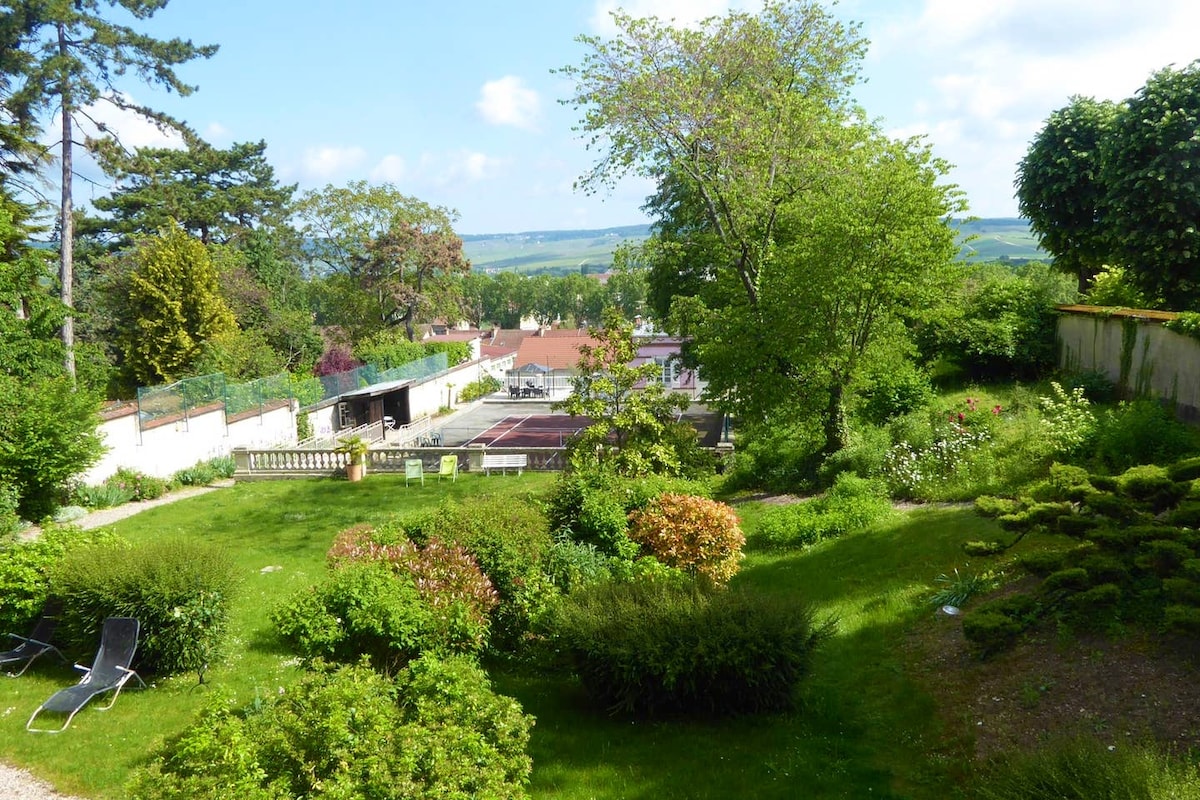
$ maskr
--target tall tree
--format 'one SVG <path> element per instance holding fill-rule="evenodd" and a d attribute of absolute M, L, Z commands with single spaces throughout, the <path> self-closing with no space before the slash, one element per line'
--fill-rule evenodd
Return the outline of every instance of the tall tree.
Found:
<path fill-rule="evenodd" d="M 17 94 L 34 107 L 56 110 L 61 121 L 61 195 L 59 213 L 61 299 L 68 312 L 63 321 L 61 335 L 65 350 L 64 365 L 69 375 L 75 374 L 73 301 L 74 267 L 73 153 L 76 117 L 101 100 L 164 125 L 171 122 L 166 116 L 133 102 L 117 88 L 115 81 L 132 69 L 145 82 L 186 96 L 195 89 L 179 80 L 174 68 L 197 57 L 208 58 L 216 52 L 216 45 L 198 46 L 184 39 L 160 40 L 107 18 L 109 10 L 122 9 L 136 20 L 146 20 L 167 4 L 168 0 L 18 0 L 8 3 L 14 19 L 21 18 L 20 57 L 13 74 L 8 76 Z M 110 138 L 114 132 L 102 128 L 100 138 Z"/>
<path fill-rule="evenodd" d="M 568 102 L 584 113 L 581 129 L 592 137 L 589 146 L 602 149 L 599 161 L 579 182 L 592 191 L 631 171 L 660 181 L 670 178 L 685 183 L 719 249 L 720 266 L 736 275 L 750 305 L 756 307 L 764 271 L 768 268 L 780 207 L 823 178 L 827 169 L 826 154 L 842 148 L 844 123 L 854 115 L 849 97 L 866 45 L 856 26 L 846 26 L 815 2 L 768 2 L 758 14 L 735 13 L 703 22 L 697 29 L 675 28 L 657 21 L 615 13 L 616 38 L 579 37 L 587 52 L 581 66 L 561 70 L 576 82 L 575 94 Z"/>
<path fill-rule="evenodd" d="M 217 270 L 207 249 L 177 225 L 140 242 L 130 255 L 134 265 L 130 278 L 129 296 L 132 319 L 125 332 L 124 349 L 127 368 L 142 385 L 171 382 L 188 375 L 203 352 L 206 343 L 218 341 L 236 332 L 236 321 L 221 295 Z"/>
<path fill-rule="evenodd" d="M 139 148 L 131 154 L 112 141 L 97 149 L 102 168 L 118 183 L 110 196 L 93 199 L 93 207 L 113 217 L 98 224 L 119 235 L 149 234 L 161 229 L 172 219 L 204 244 L 227 244 L 246 237 L 252 230 L 277 227 L 285 223 L 295 185 L 280 185 L 265 155 L 266 142 L 236 143 L 226 150 L 217 148 L 189 136 L 188 149 L 160 148 Z"/>
<path fill-rule="evenodd" d="M 415 325 L 441 312 L 454 317 L 457 312 L 456 278 L 466 274 L 470 267 L 462 252 L 462 242 L 452 228 L 458 213 L 403 194 L 390 184 L 371 186 L 364 181 L 355 181 L 342 188 L 327 186 L 324 190 L 307 192 L 297 204 L 297 213 L 304 222 L 312 258 L 340 279 L 329 283 L 334 296 L 349 304 L 336 321 L 358 338 L 385 327 L 403 325 L 410 340 L 415 338 Z M 364 319 L 363 309 L 370 310 Z"/>
<path fill-rule="evenodd" d="M 1104 141 L 1111 135 L 1122 110 L 1115 103 L 1076 96 L 1064 107 L 1053 112 L 1033 140 L 1018 166 L 1016 184 L 1019 212 L 1027 218 L 1042 247 L 1054 256 L 1055 266 L 1078 277 L 1079 292 L 1086 292 L 1099 269 L 1111 259 L 1106 208 L 1109 192 L 1102 178 L 1102 154 Z"/>
<path fill-rule="evenodd" d="M 1126 101 L 1126 110 L 1118 116 L 1104 147 L 1102 178 L 1108 192 L 1108 223 L 1115 261 L 1125 268 L 1126 275 L 1148 296 L 1159 298 L 1173 310 L 1200 310 L 1200 60 L 1178 70 L 1169 68 L 1154 73 L 1135 96 Z"/>

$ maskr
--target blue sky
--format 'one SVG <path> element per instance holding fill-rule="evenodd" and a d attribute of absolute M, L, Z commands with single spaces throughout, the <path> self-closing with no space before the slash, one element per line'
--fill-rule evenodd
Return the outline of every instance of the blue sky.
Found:
<path fill-rule="evenodd" d="M 217 146 L 262 139 L 279 178 L 304 190 L 356 179 L 393 183 L 403 192 L 459 211 L 459 233 L 482 233 L 617 226 L 645 222 L 640 207 L 653 186 L 631 179 L 607 195 L 589 196 L 573 191 L 572 184 L 595 159 L 572 130 L 578 114 L 557 101 L 570 95 L 570 86 L 550 70 L 582 60 L 577 34 L 605 34 L 609 0 L 521 0 L 511 3 L 384 0 L 173 0 L 148 23 L 134 24 L 159 37 L 178 36 L 221 46 L 214 58 L 185 65 L 180 74 L 200 89 L 184 99 L 131 81 L 124 88 L 134 99 L 183 118 Z M 1077 94 L 1120 100 L 1133 94 L 1154 70 L 1200 58 L 1200 4 L 1192 0 L 845 0 L 832 8 L 840 17 L 861 22 L 871 44 L 857 98 L 895 136 L 926 134 L 938 155 L 956 165 L 950 178 L 966 190 L 973 215 L 1015 216 L 1012 182 L 1016 164 L 1049 113 Z M 758 8 L 746 0 L 629 0 L 622 4 L 630 13 L 687 22 L 735 7 Z M 164 144 L 161 135 L 144 124 L 109 117 L 130 144 Z M 105 190 L 80 184 L 81 199 Z"/>

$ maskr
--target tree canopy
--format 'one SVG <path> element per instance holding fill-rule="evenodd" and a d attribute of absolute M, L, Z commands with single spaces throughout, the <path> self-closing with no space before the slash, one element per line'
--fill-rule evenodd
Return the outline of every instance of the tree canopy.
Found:
<path fill-rule="evenodd" d="M 296 205 L 313 259 L 335 274 L 336 297 L 356 302 L 352 307 L 343 306 L 334 321 L 356 332 L 356 338 L 386 327 L 403 325 L 410 340 L 415 337 L 415 325 L 441 312 L 456 315 L 457 298 L 453 294 L 454 278 L 469 271 L 469 263 L 462 254 L 462 241 L 452 229 L 458 213 L 403 194 L 390 184 L 372 186 L 363 181 L 352 182 L 343 188 L 328 186 L 324 190 L 307 192 Z"/>
<path fill-rule="evenodd" d="M 1055 256 L 1055 263 L 1080 276 L 1081 289 L 1105 266 L 1116 268 L 1146 299 L 1177 311 L 1200 308 L 1200 102 L 1200 61 L 1178 69 L 1167 68 L 1154 73 L 1136 94 L 1119 105 L 1078 97 L 1051 115 L 1018 168 L 1017 187 L 1021 210 L 1029 219 L 1043 246 Z"/>
<path fill-rule="evenodd" d="M 59 209 L 61 299 L 67 310 L 62 326 L 66 371 L 75 375 L 73 299 L 74 269 L 73 147 L 76 115 L 92 104 L 105 102 L 163 124 L 176 124 L 163 115 L 134 102 L 116 88 L 115 80 L 131 70 L 146 83 L 162 86 L 184 97 L 195 89 L 178 78 L 174 68 L 193 59 L 211 57 L 218 48 L 214 45 L 199 46 L 183 39 L 160 40 L 110 19 L 109 12 L 121 8 L 136 20 L 146 20 L 167 5 L 168 0 L 79 0 L 49 3 L 39 0 L 19 0 L 7 4 L 6 16 L 7 30 L 18 30 L 13 51 L 0 64 L 11 71 L 4 75 L 23 113 L 58 111 L 61 122 L 61 197 Z M 101 126 L 99 138 L 111 138 L 114 132 Z"/>

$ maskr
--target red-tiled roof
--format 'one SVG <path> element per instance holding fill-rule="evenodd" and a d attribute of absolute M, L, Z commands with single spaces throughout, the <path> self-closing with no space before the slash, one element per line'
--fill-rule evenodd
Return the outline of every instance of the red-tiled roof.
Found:
<path fill-rule="evenodd" d="M 570 331 L 576 335 L 530 336 L 524 339 L 517 353 L 515 369 L 530 364 L 538 364 L 553 369 L 570 369 L 576 366 L 580 358 L 579 346 L 584 344 L 596 347 L 599 343 L 584 331 Z"/>
<path fill-rule="evenodd" d="M 470 341 L 484 336 L 486 332 L 473 329 L 468 330 L 450 330 L 445 333 L 439 334 L 432 334 L 424 340 L 433 342 L 442 341 L 464 342 Z"/>
<path fill-rule="evenodd" d="M 522 341 L 533 332 L 517 329 L 501 329 L 496 331 L 489 344 L 496 347 L 503 347 L 510 351 L 514 351 L 518 349 Z"/>

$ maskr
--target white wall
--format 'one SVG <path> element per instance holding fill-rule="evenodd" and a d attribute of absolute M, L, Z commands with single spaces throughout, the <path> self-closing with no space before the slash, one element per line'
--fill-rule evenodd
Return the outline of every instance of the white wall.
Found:
<path fill-rule="evenodd" d="M 293 404 L 238 420 L 226 426 L 223 407 L 218 407 L 139 432 L 136 408 L 118 417 L 102 422 L 97 431 L 108 450 L 99 462 L 80 477 L 88 485 L 98 485 L 122 466 L 158 477 L 169 478 L 177 471 L 218 456 L 228 456 L 233 447 L 266 447 L 295 443 L 295 408 Z"/>

